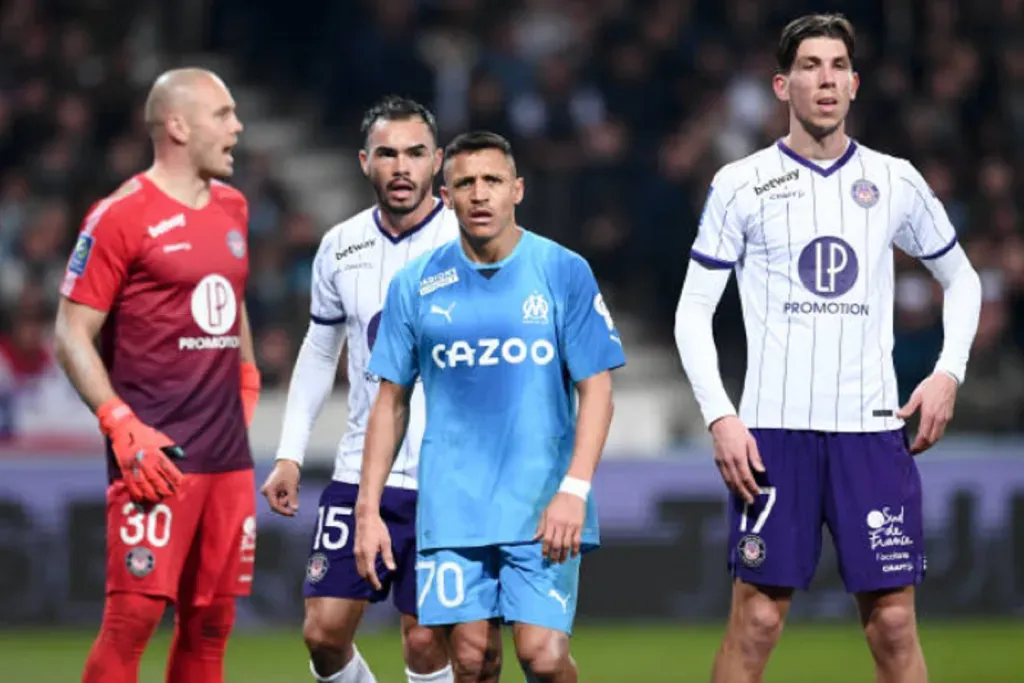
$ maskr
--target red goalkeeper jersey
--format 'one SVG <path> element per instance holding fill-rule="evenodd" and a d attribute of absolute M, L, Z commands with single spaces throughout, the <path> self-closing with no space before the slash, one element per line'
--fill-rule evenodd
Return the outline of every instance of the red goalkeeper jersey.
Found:
<path fill-rule="evenodd" d="M 101 354 L 115 390 L 145 423 L 163 432 L 185 449 L 185 459 L 177 464 L 186 473 L 217 473 L 253 467 L 240 394 L 240 319 L 248 270 L 247 235 L 248 205 L 242 193 L 226 185 L 214 183 L 208 204 L 200 210 L 189 207 L 167 196 L 142 173 L 128 180 L 117 192 L 94 205 L 86 217 L 67 267 L 60 293 L 70 300 L 109 314 L 101 334 Z M 120 475 L 108 446 L 108 470 L 112 481 Z"/>

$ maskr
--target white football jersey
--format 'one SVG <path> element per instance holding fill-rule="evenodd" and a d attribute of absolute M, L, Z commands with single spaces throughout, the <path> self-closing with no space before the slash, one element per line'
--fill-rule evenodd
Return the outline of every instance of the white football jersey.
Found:
<path fill-rule="evenodd" d="M 956 234 L 941 203 L 910 163 L 851 142 L 841 158 L 825 167 L 803 158 L 780 142 L 720 169 L 713 180 L 691 257 L 710 268 L 735 268 L 747 336 L 747 371 L 739 413 L 746 426 L 843 432 L 872 432 L 899 428 L 897 384 L 893 362 L 893 245 L 921 260 L 938 258 L 956 245 Z"/>
<path fill-rule="evenodd" d="M 458 224 L 454 213 L 445 208 L 440 200 L 435 199 L 436 206 L 422 223 L 397 238 L 392 236 L 381 227 L 378 207 L 368 209 L 330 229 L 323 238 L 314 262 L 311 301 L 312 320 L 319 324 L 346 326 L 349 388 L 347 427 L 339 445 L 333 478 L 338 481 L 359 484 L 364 441 L 370 410 L 378 393 L 380 379 L 368 372 L 371 351 L 377 334 L 382 309 L 390 281 L 396 272 L 411 260 L 459 236 Z M 425 425 L 425 405 L 422 387 L 417 383 L 412 394 L 408 429 L 387 481 L 387 486 L 416 489 L 420 448 Z"/>

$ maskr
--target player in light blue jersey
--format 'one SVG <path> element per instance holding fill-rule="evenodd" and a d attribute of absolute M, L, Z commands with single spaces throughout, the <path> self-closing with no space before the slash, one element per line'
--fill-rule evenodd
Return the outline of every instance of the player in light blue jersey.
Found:
<path fill-rule="evenodd" d="M 391 281 L 369 370 L 382 378 L 380 392 L 370 415 L 356 516 L 356 553 L 361 573 L 375 584 L 379 570 L 394 563 L 388 529 L 380 515 L 380 498 L 397 444 L 402 438 L 411 386 L 422 379 L 428 415 L 421 454 L 417 521 L 419 618 L 422 625 L 446 626 L 457 681 L 497 681 L 501 666 L 501 623 L 513 623 L 517 655 L 530 681 L 576 682 L 578 674 L 568 648 L 576 608 L 581 554 L 598 546 L 598 521 L 590 487 L 612 418 L 612 370 L 625 364 L 621 341 L 587 262 L 576 254 L 515 224 L 515 209 L 524 192 L 508 141 L 492 133 L 471 133 L 456 138 L 445 151 L 443 199 L 459 218 L 461 237 L 410 263 Z"/>

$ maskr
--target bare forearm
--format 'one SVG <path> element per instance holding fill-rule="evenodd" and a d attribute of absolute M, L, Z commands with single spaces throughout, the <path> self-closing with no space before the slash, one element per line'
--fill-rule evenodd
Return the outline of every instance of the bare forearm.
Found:
<path fill-rule="evenodd" d="M 95 413 L 100 406 L 116 396 L 107 371 L 91 339 L 84 335 L 68 331 L 62 331 L 58 328 L 56 344 L 56 354 L 59 362 L 72 385 L 89 408 Z"/>
<path fill-rule="evenodd" d="M 241 362 L 246 363 L 256 363 L 256 358 L 252 333 L 247 313 L 247 309 L 244 305 L 241 310 L 240 329 L 240 348 Z"/>
<path fill-rule="evenodd" d="M 378 511 L 386 482 L 392 467 L 396 453 L 404 438 L 408 423 L 408 403 L 401 401 L 390 400 L 382 401 L 378 399 L 371 411 L 366 433 L 360 486 L 356 509 L 357 514 L 369 511 Z"/>
<path fill-rule="evenodd" d="M 574 452 L 567 475 L 574 478 L 589 482 L 593 479 L 606 442 L 613 414 L 612 384 L 609 376 L 588 380 L 591 385 L 581 389 L 580 394 Z"/>

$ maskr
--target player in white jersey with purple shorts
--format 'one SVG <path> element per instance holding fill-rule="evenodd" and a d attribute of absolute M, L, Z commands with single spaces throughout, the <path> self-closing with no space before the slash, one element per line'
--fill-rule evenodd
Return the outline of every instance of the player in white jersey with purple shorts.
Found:
<path fill-rule="evenodd" d="M 796 589 L 808 589 L 821 555 L 823 525 L 831 531 L 845 587 L 856 599 L 880 682 L 924 683 L 928 674 L 915 627 L 914 588 L 923 578 L 925 567 L 921 482 L 913 457 L 940 438 L 952 414 L 957 388 L 964 376 L 981 306 L 980 284 L 939 201 L 910 163 L 869 149 L 846 136 L 844 122 L 860 81 L 853 70 L 854 32 L 847 19 L 837 15 L 808 15 L 790 23 L 782 33 L 773 90 L 790 108 L 790 134 L 776 144 L 720 169 L 713 181 L 693 248 L 676 319 L 676 337 L 683 364 L 715 441 L 715 461 L 731 492 L 729 566 L 734 582 L 730 621 L 712 673 L 714 683 L 760 682 Z M 893 246 L 922 261 L 943 286 L 945 342 L 933 374 L 917 387 L 907 405 L 899 406 L 893 359 Z M 738 415 L 722 386 L 711 320 L 733 269 L 739 285 L 748 345 L 746 380 Z M 903 419 L 921 411 L 920 431 L 912 445 L 904 438 Z"/>
<path fill-rule="evenodd" d="M 383 588 L 375 591 L 355 570 L 353 511 L 358 494 L 366 424 L 381 381 L 367 370 L 387 290 L 393 275 L 410 261 L 459 236 L 457 220 L 430 191 L 442 160 L 434 116 L 420 104 L 391 96 L 370 109 L 363 120 L 364 148 L 360 153 L 360 163 L 378 198 L 377 204 L 329 230 L 323 238 L 313 264 L 310 326 L 297 360 L 291 383 L 275 466 L 262 490 L 274 512 L 291 516 L 295 511 L 300 470 L 314 421 L 333 386 L 342 346 L 348 342 L 348 423 L 338 449 L 333 479 L 320 498 L 303 589 L 306 616 L 303 631 L 314 679 L 334 683 L 372 683 L 376 679 L 352 642 L 367 603 L 385 600 L 389 594 L 402 616 L 403 651 L 409 683 L 443 683 L 454 680 L 441 634 L 417 624 L 415 527 L 419 454 L 426 421 L 422 390 L 413 391 L 409 409 L 409 427 L 386 484 L 380 514 L 390 527 L 396 567 L 379 567 Z"/>

